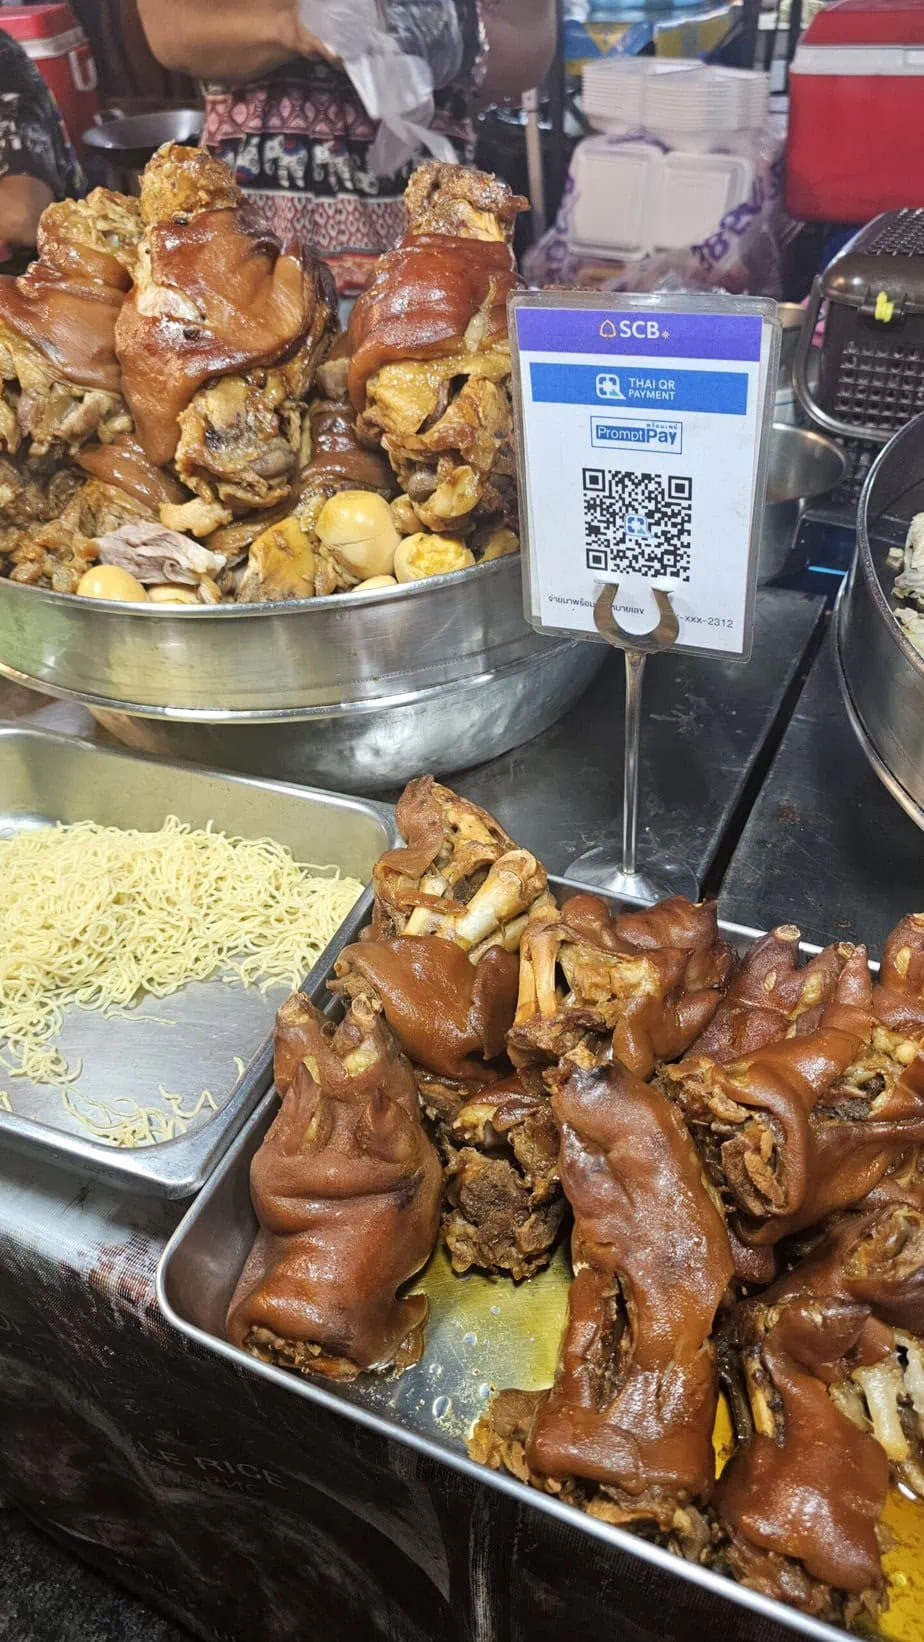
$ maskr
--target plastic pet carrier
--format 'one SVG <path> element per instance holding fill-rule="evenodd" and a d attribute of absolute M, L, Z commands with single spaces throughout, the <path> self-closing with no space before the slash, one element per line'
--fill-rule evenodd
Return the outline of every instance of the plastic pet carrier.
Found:
<path fill-rule="evenodd" d="M 866 226 L 815 280 L 793 367 L 794 382 L 801 406 L 813 422 L 840 442 L 847 459 L 847 472 L 834 501 L 855 505 L 868 470 L 878 451 L 895 431 L 924 409 L 924 207 L 884 213 Z M 812 360 L 812 343 L 820 317 L 823 321 L 822 343 Z"/>

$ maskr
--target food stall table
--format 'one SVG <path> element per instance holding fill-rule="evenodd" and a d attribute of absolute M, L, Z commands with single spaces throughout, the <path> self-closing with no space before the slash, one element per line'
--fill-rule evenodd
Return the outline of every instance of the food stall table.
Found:
<path fill-rule="evenodd" d="M 799 925 L 806 940 L 819 943 L 862 936 L 876 957 L 887 934 L 905 912 L 921 908 L 924 836 L 890 796 L 866 760 L 848 720 L 838 685 L 831 636 L 827 635 L 724 878 L 720 900 L 721 915 L 730 921 L 748 920 L 765 927 L 788 920 Z"/>
<path fill-rule="evenodd" d="M 262 1384 L 171 1331 L 157 1310 L 155 1268 L 183 1205 L 125 1195 L 9 1154 L 0 1169 L 0 1492 L 80 1555 L 213 1642 L 302 1642 L 306 1625 L 345 1642 L 557 1642 L 566 1624 L 596 1642 L 622 1613 L 625 1636 L 679 1640 L 719 1626 L 729 1642 L 774 1642 L 785 1634 L 777 1625 L 594 1538 L 572 1536 L 547 1514 L 338 1413 L 312 1408 L 274 1385 Z M 651 670 L 644 729 L 643 810 L 647 848 L 684 853 L 705 880 L 735 826 L 791 703 L 823 617 L 822 599 L 780 591 L 760 594 L 755 654 L 749 667 L 666 659 Z M 458 779 L 462 792 L 498 810 L 506 824 L 558 871 L 588 845 L 616 837 L 621 779 L 619 659 L 614 657 L 577 709 L 538 741 Z M 3 685 L 0 710 L 77 733 L 90 725 L 71 705 L 45 705 Z"/>

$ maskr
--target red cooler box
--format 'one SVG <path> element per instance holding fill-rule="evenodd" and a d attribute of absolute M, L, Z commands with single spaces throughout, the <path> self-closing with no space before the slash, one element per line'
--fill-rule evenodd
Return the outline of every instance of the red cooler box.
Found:
<path fill-rule="evenodd" d="M 833 0 L 813 18 L 797 50 L 790 74 L 790 117 L 787 157 L 786 202 L 790 214 L 802 219 L 860 224 L 885 211 L 924 204 L 924 0 Z"/>
<path fill-rule="evenodd" d="M 32 6 L 0 6 L 0 27 L 18 41 L 34 63 L 54 95 L 71 140 L 78 145 L 83 132 L 91 126 L 99 109 L 96 66 L 88 40 L 68 4 L 40 4 Z"/>

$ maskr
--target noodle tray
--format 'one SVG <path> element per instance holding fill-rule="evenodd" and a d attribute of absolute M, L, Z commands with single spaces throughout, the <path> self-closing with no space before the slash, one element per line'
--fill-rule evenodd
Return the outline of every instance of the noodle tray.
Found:
<path fill-rule="evenodd" d="M 196 1193 L 272 1080 L 272 1018 L 289 985 L 231 985 L 217 976 L 119 1010 L 68 1009 L 56 1044 L 76 1072 L 73 1091 L 10 1074 L 9 1061 L 0 1052 L 0 1144 L 131 1191 L 182 1199 Z M 374 860 L 396 837 L 390 807 L 329 793 L 146 760 L 35 730 L 0 724 L 0 834 L 8 839 L 60 823 L 94 822 L 102 826 L 156 832 L 170 815 L 198 830 L 208 826 L 236 838 L 272 840 L 291 851 L 296 861 L 318 863 L 367 885 Z M 305 982 L 311 987 L 325 974 L 340 943 L 368 915 L 366 890 Z M 173 1136 L 142 1145 L 114 1144 L 101 1132 L 143 1113 L 148 1134 Z M 55 883 L 49 892 L 64 898 L 72 886 Z"/>
<path fill-rule="evenodd" d="M 846 1633 L 708 1569 L 469 1458 L 465 1440 L 495 1389 L 511 1385 L 535 1391 L 552 1382 L 570 1282 L 566 1253 L 560 1246 L 548 1267 L 525 1284 L 505 1282 L 478 1270 L 455 1276 L 442 1243 L 410 1291 L 425 1293 L 430 1304 L 422 1359 L 398 1375 L 363 1374 L 351 1382 L 293 1374 L 237 1349 L 225 1338 L 228 1306 L 252 1246 L 257 1224 L 251 1203 L 250 1166 L 278 1110 L 275 1091 L 269 1093 L 174 1233 L 160 1261 L 158 1301 L 168 1320 L 197 1347 L 242 1375 L 259 1377 L 278 1430 L 299 1434 L 318 1477 L 347 1473 L 359 1454 L 366 1456 L 364 1477 L 348 1515 L 331 1519 L 326 1489 L 297 1491 L 300 1541 L 325 1534 L 325 1576 L 335 1591 L 348 1576 L 350 1535 L 361 1534 L 367 1499 L 388 1500 L 395 1479 L 413 1477 L 419 1493 L 414 1517 L 443 1539 L 419 1553 L 428 1570 L 443 1558 L 452 1570 L 452 1603 L 462 1631 L 500 1642 L 531 1636 L 540 1642 L 569 1633 L 602 1642 L 615 1634 L 672 1642 L 719 1634 L 731 1642 L 780 1642 L 794 1632 L 834 1642 Z M 903 1587 L 895 1587 L 882 1635 L 903 1642 L 920 1635 L 915 1616 L 919 1553 L 905 1518 L 895 1525 Z M 367 1597 L 371 1612 L 397 1602 L 397 1628 L 414 1636 L 409 1582 L 384 1571 Z M 273 1553 L 271 1579 L 284 1589 L 301 1571 L 282 1539 Z M 758 931 L 720 922 L 722 935 L 743 955 L 759 938 Z M 334 1019 L 341 1012 L 318 969 L 311 996 Z M 304 1420 L 286 1417 L 281 1402 L 288 1395 L 308 1402 Z M 581 887 L 549 877 L 556 898 Z M 263 1458 L 271 1466 L 277 1457 L 268 1443 Z M 820 949 L 801 943 L 805 956 Z"/>

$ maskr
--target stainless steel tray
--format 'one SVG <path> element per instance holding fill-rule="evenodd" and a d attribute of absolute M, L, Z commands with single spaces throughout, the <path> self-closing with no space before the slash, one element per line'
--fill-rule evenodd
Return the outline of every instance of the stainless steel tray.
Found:
<path fill-rule="evenodd" d="M 194 1194 L 269 1084 L 272 1072 L 271 1028 L 275 1009 L 287 990 L 232 989 L 216 980 L 191 985 L 164 1000 L 147 999 L 126 1018 L 106 1020 L 101 1014 L 76 1010 L 67 1017 L 60 1041 L 67 1056 L 84 1060 L 79 1089 L 110 1104 L 122 1093 L 169 1112 L 158 1088 L 194 1097 L 208 1087 L 219 1108 L 214 1114 L 205 1110 L 184 1135 L 150 1147 L 127 1151 L 95 1140 L 65 1111 L 59 1092 L 18 1079 L 5 1082 L 15 1111 L 0 1110 L 0 1143 L 97 1179 L 172 1198 Z M 392 812 L 388 806 L 325 793 L 137 758 L 45 732 L 0 724 L 0 831 L 7 833 L 50 824 L 91 819 L 106 825 L 154 829 L 171 813 L 198 827 L 211 820 L 225 832 L 252 837 L 268 835 L 292 849 L 298 859 L 329 863 L 367 883 L 376 857 L 397 839 Z M 321 957 L 307 984 L 326 973 L 341 941 L 368 916 L 368 891 L 351 914 L 339 939 Z"/>
<path fill-rule="evenodd" d="M 581 1560 L 576 1536 L 589 1536 L 638 1561 L 640 1580 L 660 1572 L 695 1584 L 760 1616 L 754 1627 L 764 1637 L 776 1636 L 780 1627 L 830 1642 L 844 1642 L 844 1632 L 735 1584 L 722 1575 L 684 1561 L 626 1531 L 595 1520 L 507 1476 L 476 1464 L 467 1457 L 463 1441 L 492 1391 L 507 1385 L 536 1389 L 552 1383 L 570 1278 L 564 1249 L 543 1274 L 519 1286 L 476 1273 L 455 1277 L 440 1250 L 415 1286 L 428 1294 L 430 1309 L 423 1360 L 398 1378 L 366 1378 L 348 1385 L 321 1384 L 262 1363 L 227 1342 L 223 1335 L 227 1307 L 257 1230 L 249 1189 L 250 1163 L 275 1115 L 278 1097 L 270 1091 L 166 1245 L 157 1273 L 157 1299 L 165 1316 L 184 1336 L 247 1373 L 305 1400 L 320 1419 L 322 1410 L 355 1422 L 464 1474 L 470 1482 L 506 1495 L 556 1521 L 562 1552 L 569 1566 Z M 759 937 L 756 930 L 722 922 L 723 933 L 743 952 Z M 309 992 L 320 1008 L 329 1002 L 323 978 L 317 971 Z M 572 893 L 579 884 L 552 878 L 552 886 Z M 804 942 L 801 949 L 807 956 L 819 949 Z"/>

